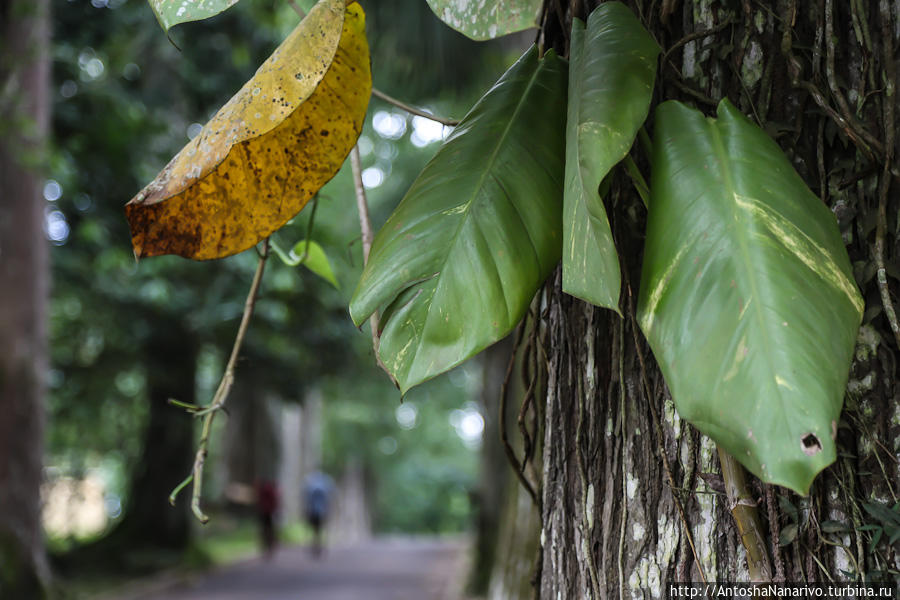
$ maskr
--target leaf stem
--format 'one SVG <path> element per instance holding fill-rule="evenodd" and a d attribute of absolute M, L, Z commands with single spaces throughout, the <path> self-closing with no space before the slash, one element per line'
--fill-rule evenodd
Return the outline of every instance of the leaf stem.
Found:
<path fill-rule="evenodd" d="M 318 192 L 312 197 L 312 207 L 310 217 L 307 223 L 305 238 L 301 241 L 306 241 L 303 251 L 299 257 L 292 257 L 293 251 L 287 253 L 278 245 L 274 239 L 269 240 L 270 247 L 275 253 L 287 266 L 294 267 L 301 265 L 305 262 L 309 254 L 309 244 L 312 238 L 313 227 L 318 203 Z"/>
<path fill-rule="evenodd" d="M 208 454 L 208 447 L 211 430 L 217 412 L 223 409 L 229 392 L 233 383 L 237 360 L 253 313 L 269 250 L 270 240 L 266 238 L 245 304 L 243 314 L 227 365 L 219 385 L 209 405 L 199 410 L 193 410 L 196 416 L 203 417 L 201 435 L 191 474 L 173 490 L 169 497 L 170 503 L 174 503 L 179 492 L 193 480 L 193 488 L 191 502 L 191 509 L 196 518 L 202 523 L 208 522 L 209 518 L 200 508 L 200 500 L 202 491 L 203 473 L 206 458 Z"/>
<path fill-rule="evenodd" d="M 167 402 L 171 405 L 182 408 L 189 412 L 195 412 L 201 408 L 198 405 L 190 403 L 183 402 L 173 398 L 169 398 Z"/>
<path fill-rule="evenodd" d="M 361 161 L 358 146 L 355 146 L 351 151 L 351 161 L 358 212 L 359 214 L 364 265 L 367 264 L 373 238 L 367 199 L 361 173 Z"/>
<path fill-rule="evenodd" d="M 624 160 L 625 168 L 644 204 L 645 208 L 649 208 L 649 201 L 650 191 L 645 179 L 644 178 L 636 164 L 629 154 L 627 154 Z"/>
<path fill-rule="evenodd" d="M 360 224 L 364 266 L 367 265 L 373 237 L 365 188 L 362 179 L 361 161 L 357 144 L 351 151 L 350 155 Z M 399 387 L 397 381 L 380 358 L 379 351 L 380 338 L 378 329 L 379 321 L 378 311 L 374 311 L 369 320 L 376 364 L 388 375 L 395 386 Z"/>
<path fill-rule="evenodd" d="M 644 126 L 641 126 L 638 131 L 638 136 L 641 144 L 647 156 L 648 161 L 651 161 L 652 165 L 653 144 L 651 139 Z"/>
<path fill-rule="evenodd" d="M 434 115 L 405 103 L 373 87 L 372 90 L 372 95 L 411 114 L 423 117 L 439 123 L 446 126 L 455 126 L 459 124 L 459 120 L 445 118 Z"/>
<path fill-rule="evenodd" d="M 300 7 L 295 0 L 287 0 L 288 3 L 295 12 L 300 16 L 301 20 L 305 18 L 306 14 Z"/>
<path fill-rule="evenodd" d="M 730 511 L 737 526 L 739 535 L 746 552 L 748 569 L 751 581 L 755 583 L 772 581 L 772 571 L 756 507 L 756 502 L 748 489 L 744 469 L 733 456 L 717 445 L 718 453 Z"/>
<path fill-rule="evenodd" d="M 169 497 L 169 503 L 174 507 L 177 496 L 181 491 L 185 487 L 191 482 L 193 478 L 193 474 L 189 474 L 179 485 L 174 488 Z"/>
<path fill-rule="evenodd" d="M 270 240 L 270 248 L 286 266 L 294 267 L 302 265 L 306 258 L 308 253 L 304 251 L 303 255 L 297 258 L 292 258 L 289 253 L 280 247 L 275 240 Z"/>

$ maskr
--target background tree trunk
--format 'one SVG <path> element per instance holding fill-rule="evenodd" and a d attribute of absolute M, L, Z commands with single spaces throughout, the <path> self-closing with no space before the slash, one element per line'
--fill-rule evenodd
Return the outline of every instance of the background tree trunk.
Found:
<path fill-rule="evenodd" d="M 228 468 L 227 485 L 235 484 L 253 490 L 259 481 L 276 481 L 279 472 L 281 443 L 277 412 L 280 408 L 278 399 L 266 384 L 265 373 L 257 365 L 243 364 L 229 397 L 229 411 L 223 445 Z M 256 509 L 254 498 L 251 510 Z"/>
<path fill-rule="evenodd" d="M 132 470 L 123 518 L 108 535 L 64 555 L 55 557 L 55 568 L 65 574 L 94 569 L 102 571 L 112 568 L 137 572 L 150 571 L 168 566 L 181 559 L 191 540 L 190 486 L 182 491 L 174 507 L 168 502 L 168 495 L 190 472 L 193 463 L 195 421 L 186 417 L 183 410 L 169 404 L 168 399 L 173 398 L 185 403 L 196 404 L 195 384 L 197 360 L 197 344 L 187 328 L 175 321 L 169 321 L 167 328 L 156 328 L 144 346 L 149 413 L 143 436 L 141 455 Z"/>
<path fill-rule="evenodd" d="M 191 540 L 190 487 L 183 491 L 174 507 L 169 504 L 168 495 L 191 470 L 194 453 L 194 420 L 186 417 L 182 410 L 169 404 L 170 397 L 192 405 L 196 403 L 195 385 L 197 358 L 196 343 L 188 329 L 176 322 L 170 322 L 169 327 L 157 329 L 148 341 L 145 349 L 149 408 L 148 422 L 145 429 L 142 455 L 134 469 L 129 489 L 124 519 L 110 537 L 114 543 L 123 543 L 124 559 L 136 549 L 154 549 L 177 552 L 185 550 Z"/>
<path fill-rule="evenodd" d="M 480 470 L 478 486 L 474 498 L 476 521 L 474 525 L 474 551 L 471 571 L 467 587 L 471 594 L 482 596 L 487 593 L 490 582 L 492 566 L 496 562 L 501 523 L 504 512 L 504 500 L 510 493 L 510 468 L 499 434 L 499 408 L 497 400 L 504 378 L 512 346 L 511 340 L 507 339 L 490 347 L 482 354 L 482 385 L 481 410 L 484 420 L 484 431 L 480 456 Z"/>
<path fill-rule="evenodd" d="M 885 571 L 899 567 L 896 549 L 882 540 L 869 549 L 873 531 L 853 531 L 863 524 L 878 524 L 865 502 L 888 507 L 898 501 L 900 424 L 896 375 L 897 327 L 890 307 L 900 274 L 897 264 L 897 201 L 896 82 L 900 3 L 821 0 L 782 0 L 773 3 L 664 0 L 660 2 L 634 0 L 627 2 L 664 49 L 654 100 L 678 98 L 711 114 L 717 101 L 726 96 L 776 139 L 810 187 L 835 212 L 867 306 L 838 435 L 838 462 L 815 481 L 810 497 L 803 499 L 783 489 L 767 489 L 751 477 L 751 490 L 758 499 L 764 527 L 776 541 L 783 527 L 797 521 L 801 530 L 791 545 L 768 544 L 775 577 L 791 581 L 889 577 Z M 548 358 L 543 453 L 541 536 L 544 553 L 539 590 L 541 598 L 661 597 L 669 582 L 707 580 L 748 581 L 746 558 L 722 492 L 715 445 L 679 419 L 662 376 L 632 317 L 639 278 L 646 213 L 627 179 L 617 177 L 606 202 L 623 267 L 623 320 L 610 311 L 589 306 L 561 292 L 559 271 L 547 284 L 543 297 L 546 328 L 541 337 Z M 542 35 L 546 45 L 565 53 L 572 15 L 549 4 Z M 820 526 L 829 519 L 850 526 L 849 530 L 831 534 Z M 597 2 L 571 3 L 584 19 Z M 638 161 L 648 175 L 647 160 Z"/>
<path fill-rule="evenodd" d="M 46 322 L 49 270 L 47 246 L 43 231 L 42 168 L 49 118 L 49 2 L 45 0 L 20 1 L 0 0 L 0 219 L 0 416 L 0 596 L 14 598 L 41 598 L 47 576 L 40 517 L 40 486 L 42 479 L 45 374 L 47 361 Z"/>

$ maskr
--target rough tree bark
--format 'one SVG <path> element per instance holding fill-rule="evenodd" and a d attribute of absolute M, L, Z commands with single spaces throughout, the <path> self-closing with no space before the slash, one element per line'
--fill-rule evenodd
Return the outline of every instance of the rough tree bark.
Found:
<path fill-rule="evenodd" d="M 40 172 L 49 119 L 49 2 L 45 0 L 22 1 L 0 0 L 0 218 L 0 416 L 0 597 L 41 598 L 47 577 L 40 518 L 44 419 L 44 380 L 47 360 L 46 322 L 49 270 L 47 245 L 43 233 L 42 179 Z"/>
<path fill-rule="evenodd" d="M 678 98 L 710 113 L 725 95 L 776 139 L 810 187 L 835 212 L 867 305 L 838 434 L 839 461 L 818 478 L 808 499 L 750 480 L 765 530 L 777 541 L 780 530 L 797 519 L 802 528 L 792 543 L 782 548 L 768 540 L 774 577 L 794 581 L 844 580 L 863 573 L 870 579 L 898 569 L 898 552 L 882 540 L 869 550 L 872 532 L 851 529 L 877 522 L 863 503 L 893 504 L 898 500 L 900 424 L 896 378 L 897 322 L 892 313 L 900 274 L 897 264 L 898 190 L 896 115 L 900 113 L 896 91 L 900 29 L 900 3 L 893 1 L 780 0 L 775 2 L 696 0 L 630 0 L 626 1 L 664 48 L 654 100 Z M 724 497 L 715 445 L 679 418 L 654 360 L 632 317 L 640 271 L 642 242 L 646 213 L 627 179 L 616 178 L 606 202 L 623 265 L 623 320 L 610 311 L 594 308 L 561 292 L 558 271 L 544 287 L 542 344 L 547 373 L 543 428 L 540 596 L 546 599 L 662 597 L 669 582 L 711 580 L 748 581 L 746 557 Z M 573 12 L 583 19 L 599 2 L 547 2 L 542 35 L 546 45 L 564 53 Z M 852 527 L 836 534 L 820 527 L 828 519 Z"/>

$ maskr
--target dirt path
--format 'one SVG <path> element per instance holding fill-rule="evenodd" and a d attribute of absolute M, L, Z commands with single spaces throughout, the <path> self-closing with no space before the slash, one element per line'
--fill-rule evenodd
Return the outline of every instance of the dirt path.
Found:
<path fill-rule="evenodd" d="M 459 580 L 465 575 L 461 560 L 465 547 L 461 541 L 428 539 L 381 538 L 350 548 L 330 550 L 321 560 L 314 560 L 304 548 L 283 548 L 269 561 L 254 559 L 231 566 L 157 592 L 139 596 L 140 600 L 459 600 L 464 582 Z"/>

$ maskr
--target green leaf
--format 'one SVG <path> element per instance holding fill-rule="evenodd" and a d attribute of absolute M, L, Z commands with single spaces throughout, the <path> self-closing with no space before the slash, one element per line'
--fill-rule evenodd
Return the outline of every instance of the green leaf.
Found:
<path fill-rule="evenodd" d="M 868 546 L 868 553 L 873 553 L 875 548 L 880 540 L 883 534 L 883 529 L 879 528 L 880 529 L 876 530 Z"/>
<path fill-rule="evenodd" d="M 779 494 L 778 499 L 779 509 L 786 514 L 790 518 L 792 522 L 797 523 L 799 520 L 799 511 L 789 499 L 785 496 Z"/>
<path fill-rule="evenodd" d="M 543 3 L 542 0 L 494 0 L 487 2 L 483 0 L 478 2 L 462 0 L 427 0 L 429 7 L 447 25 L 474 40 L 487 40 L 526 29 L 537 27 L 537 23 Z"/>
<path fill-rule="evenodd" d="M 883 523 L 895 523 L 900 525 L 900 511 L 890 508 L 886 504 L 862 502 L 863 507 L 869 514 Z"/>
<path fill-rule="evenodd" d="M 630 10 L 618 2 L 604 2 L 590 16 L 586 25 L 576 18 L 573 23 L 570 56 L 568 116 L 567 127 L 562 278 L 564 291 L 589 302 L 619 311 L 620 267 L 603 201 L 598 189 L 605 176 L 627 154 L 641 125 L 647 117 L 656 71 L 656 59 L 659 47 Z"/>
<path fill-rule="evenodd" d="M 464 118 L 415 182 L 374 240 L 369 259 L 350 304 L 351 317 L 358 326 L 379 308 L 387 306 L 381 318 L 380 356 L 403 391 L 453 367 L 509 333 L 524 314 L 535 292 L 558 262 L 561 249 L 561 217 L 566 91 L 566 63 L 551 50 L 540 60 L 534 46 L 514 64 Z"/>
<path fill-rule="evenodd" d="M 677 102 L 665 102 L 656 111 L 652 183 L 638 317 L 673 395 L 679 413 L 722 446 L 761 480 L 785 486 L 805 496 L 815 475 L 835 459 L 835 433 L 863 305 L 834 216 L 809 189 L 774 142 L 724 99 L 714 120 Z"/>
<path fill-rule="evenodd" d="M 339 285 L 336 279 L 326 254 L 321 246 L 316 242 L 309 240 L 302 240 L 296 244 L 292 250 L 291 255 L 297 257 L 298 262 L 314 273 L 333 285 L 334 287 L 339 289 Z"/>
<path fill-rule="evenodd" d="M 149 3 L 161 26 L 166 32 L 175 25 L 191 21 L 207 19 L 224 11 L 236 4 L 238 0 L 148 0 Z"/>
<path fill-rule="evenodd" d="M 780 533 L 779 540 L 779 546 L 786 546 L 793 542 L 797 538 L 798 532 L 798 527 L 796 523 L 792 523 L 782 528 Z"/>
<path fill-rule="evenodd" d="M 845 524 L 838 521 L 831 520 L 827 520 L 820 523 L 820 528 L 823 533 L 839 533 L 849 531 L 851 530 L 848 525 Z"/>
<path fill-rule="evenodd" d="M 334 274 L 324 249 L 316 242 L 309 240 L 302 240 L 296 243 L 289 254 L 284 252 L 274 241 L 270 240 L 270 244 L 274 252 L 285 264 L 292 267 L 302 265 L 315 274 L 321 277 L 339 289 L 339 285 Z"/>
<path fill-rule="evenodd" d="M 891 528 L 887 530 L 891 532 L 888 541 L 889 545 L 893 545 L 900 537 L 900 529 L 896 528 Z"/>

